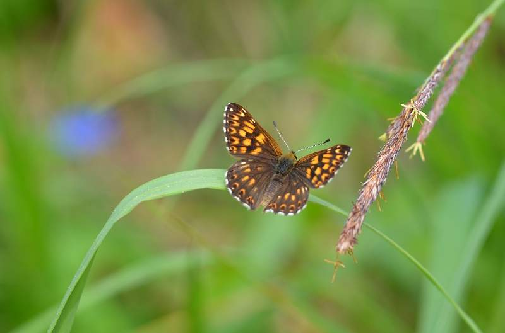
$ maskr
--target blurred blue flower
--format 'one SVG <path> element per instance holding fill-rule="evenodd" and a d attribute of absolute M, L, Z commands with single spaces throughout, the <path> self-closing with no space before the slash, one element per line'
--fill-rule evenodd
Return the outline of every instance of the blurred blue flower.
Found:
<path fill-rule="evenodd" d="M 81 157 L 93 155 L 99 152 L 109 146 L 117 135 L 119 128 L 117 118 L 112 110 L 99 110 L 90 106 L 83 105 L 66 110 L 56 116 L 52 121 L 50 127 L 50 134 L 57 149 L 63 154 L 69 157 Z"/>

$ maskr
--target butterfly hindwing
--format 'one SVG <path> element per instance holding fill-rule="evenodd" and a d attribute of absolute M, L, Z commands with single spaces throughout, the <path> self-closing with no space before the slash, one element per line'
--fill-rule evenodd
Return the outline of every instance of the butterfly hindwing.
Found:
<path fill-rule="evenodd" d="M 347 159 L 351 152 L 351 147 L 344 145 L 336 145 L 329 148 L 305 156 L 296 163 L 295 168 L 297 174 L 303 177 L 312 188 L 319 188 L 327 184 L 335 175 L 338 170 Z"/>
<path fill-rule="evenodd" d="M 258 159 L 268 161 L 275 160 L 278 156 L 282 155 L 282 151 L 276 142 L 260 125 L 251 115 L 247 110 L 238 104 L 234 103 L 229 103 L 225 108 L 223 126 L 223 130 L 225 134 L 225 139 L 228 151 L 233 155 L 237 157 L 250 158 Z"/>
<path fill-rule="evenodd" d="M 305 181 L 295 174 L 290 174 L 285 179 L 285 183 L 279 189 L 270 202 L 266 206 L 264 210 L 266 212 L 280 213 L 286 215 L 293 215 L 298 213 L 303 209 L 304 209 L 307 203 L 309 193 L 309 189 Z"/>
<path fill-rule="evenodd" d="M 269 183 L 272 172 L 271 166 L 256 160 L 243 160 L 235 162 L 227 171 L 225 179 L 227 188 L 231 195 L 249 209 L 253 210 L 257 208 L 261 201 L 261 197 Z"/>

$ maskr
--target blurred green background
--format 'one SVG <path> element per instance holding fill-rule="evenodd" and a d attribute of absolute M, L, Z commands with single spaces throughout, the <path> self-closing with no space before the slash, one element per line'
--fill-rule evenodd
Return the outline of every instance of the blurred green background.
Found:
<path fill-rule="evenodd" d="M 221 127 L 224 104 L 234 101 L 245 106 L 270 132 L 275 119 L 292 147 L 303 147 L 331 136 L 332 142 L 352 145 L 353 154 L 331 185 L 315 193 L 348 211 L 382 143 L 377 138 L 385 131 L 390 117 L 396 116 L 442 57 L 487 5 L 488 1 L 465 0 L 423 1 L 259 1 L 135 0 L 80 1 L 1 0 L 0 7 L 0 332 L 44 332 L 83 256 L 117 203 L 135 187 L 161 175 L 193 168 L 227 168 L 234 160 L 226 153 Z M 338 271 L 336 283 L 330 284 L 332 269 L 323 259 L 333 259 L 334 248 L 345 218 L 312 203 L 298 216 L 288 218 L 244 210 L 226 191 L 203 190 L 142 204 L 115 227 L 96 257 L 72 332 L 468 332 L 467 328 L 418 270 L 391 246 L 365 229 L 356 248 L 357 265 L 346 257 L 347 268 Z M 505 37 L 505 9 L 500 10 L 485 41 L 425 147 L 426 162 L 400 154 L 398 180 L 392 175 L 385 186 L 381 212 L 373 205 L 365 220 L 383 231 L 426 265 L 485 332 L 505 332 L 505 219 L 501 204 L 475 264 L 461 276 L 457 269 L 469 254 L 465 251 L 473 230 L 479 223 L 505 155 Z M 413 143 L 420 127 L 416 125 L 407 144 Z"/>

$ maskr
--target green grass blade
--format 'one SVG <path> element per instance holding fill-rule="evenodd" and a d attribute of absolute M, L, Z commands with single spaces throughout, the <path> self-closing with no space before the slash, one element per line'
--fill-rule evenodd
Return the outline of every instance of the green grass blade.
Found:
<path fill-rule="evenodd" d="M 328 208 L 342 215 L 347 217 L 348 215 L 348 213 L 342 209 L 318 197 L 312 194 L 310 194 L 309 200 L 323 206 Z"/>
<path fill-rule="evenodd" d="M 476 179 L 469 179 L 464 181 L 460 181 L 444 186 L 439 194 L 433 196 L 430 206 L 432 210 L 432 218 L 428 219 L 431 238 L 429 243 L 430 255 L 427 266 L 443 285 L 447 286 L 448 293 L 458 302 L 462 300 L 457 281 L 458 277 L 456 273 L 458 267 L 467 255 L 467 241 L 476 213 L 482 202 L 483 194 L 482 182 Z M 448 333 L 453 331 L 450 327 L 456 323 L 456 314 L 443 298 L 441 294 L 432 288 L 428 282 L 424 284 L 419 311 L 418 332 L 423 333 Z"/>
<path fill-rule="evenodd" d="M 234 76 L 246 66 L 246 61 L 238 59 L 219 59 L 215 60 L 208 60 L 178 64 L 174 64 L 142 75 L 120 85 L 115 89 L 100 97 L 97 103 L 101 108 L 105 109 L 124 100 L 141 97 L 152 93 L 178 85 L 191 83 L 195 82 L 210 81 L 222 79 L 227 79 Z"/>
<path fill-rule="evenodd" d="M 504 209 L 505 203 L 505 162 L 503 162 L 490 194 L 485 201 L 479 214 L 477 215 L 476 222 L 473 228 L 470 232 L 470 236 L 467 243 L 467 253 L 458 271 L 457 276 L 461 276 L 465 280 L 470 276 L 469 272 L 479 253 L 482 248 L 484 242 L 489 234 L 497 215 Z M 462 281 L 463 286 L 467 281 Z"/>
<path fill-rule="evenodd" d="M 92 264 L 93 259 L 101 244 L 116 222 L 131 211 L 142 202 L 176 194 L 180 194 L 192 190 L 205 188 L 214 189 L 224 189 L 224 170 L 208 169 L 176 173 L 158 178 L 140 186 L 125 197 L 116 207 L 86 254 L 71 283 L 65 294 L 54 319 L 47 332 L 69 332 L 76 312 L 89 270 Z"/>
<path fill-rule="evenodd" d="M 139 204 L 144 201 L 156 199 L 198 189 L 225 189 L 223 169 L 203 169 L 197 170 L 180 172 L 158 178 L 140 186 L 125 197 L 114 210 L 85 256 L 68 289 L 57 311 L 54 319 L 47 332 L 69 332 L 78 306 L 94 256 L 104 239 L 118 220 L 125 216 Z M 446 298 L 453 306 L 467 324 L 476 332 L 481 332 L 473 321 L 448 294 L 432 275 L 411 255 L 388 237 L 372 226 L 365 224 L 367 228 L 375 232 L 411 261 L 433 284 Z M 346 212 L 332 204 L 314 196 L 310 196 L 310 200 L 329 208 L 334 211 L 347 216 Z"/>
<path fill-rule="evenodd" d="M 454 278 L 451 284 L 454 292 L 452 293 L 455 299 L 460 299 L 464 296 L 465 288 L 471 275 L 471 269 L 478 256 L 498 214 L 503 210 L 505 203 L 505 163 L 503 163 L 499 171 L 489 196 L 483 202 L 482 207 L 476 218 L 475 222 L 466 239 L 464 247 L 464 254 L 455 270 Z M 434 327 L 446 329 L 436 330 L 442 332 L 451 332 L 455 331 L 456 326 L 453 313 L 446 311 L 438 311 Z"/>
<path fill-rule="evenodd" d="M 83 310 L 93 307 L 97 304 L 125 291 L 130 290 L 163 276 L 169 276 L 173 274 L 179 273 L 197 263 L 201 266 L 212 263 L 212 256 L 206 251 L 187 251 L 189 252 L 166 253 L 153 257 L 151 257 L 138 263 L 133 264 L 118 272 L 113 274 L 94 285 L 89 287 L 88 291 L 84 294 L 80 303 L 80 309 Z M 36 333 L 43 332 L 51 322 L 52 316 L 56 310 L 56 306 L 37 316 L 11 332 L 12 333 Z"/>
<path fill-rule="evenodd" d="M 96 250 L 92 253 L 88 252 L 83 262 L 79 268 L 61 303 L 63 305 L 58 308 L 55 319 L 51 324 L 47 332 L 70 332 L 78 307 L 92 264 Z"/>
<path fill-rule="evenodd" d="M 437 280 L 420 262 L 393 240 L 374 227 L 364 222 L 364 227 L 372 231 L 383 239 L 415 265 L 432 284 L 446 299 L 453 307 L 463 320 L 473 332 L 480 333 L 482 332 L 473 320 L 457 303 L 448 293 L 442 285 Z M 346 216 L 348 215 L 345 211 L 326 201 L 311 195 L 310 200 L 326 207 L 336 212 Z"/>

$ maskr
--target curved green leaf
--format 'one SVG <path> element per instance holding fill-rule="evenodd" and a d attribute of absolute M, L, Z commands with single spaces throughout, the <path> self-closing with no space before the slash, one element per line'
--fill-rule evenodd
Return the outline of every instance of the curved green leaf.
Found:
<path fill-rule="evenodd" d="M 124 292 L 145 284 L 162 276 L 170 276 L 190 267 L 197 265 L 204 265 L 212 263 L 213 259 L 208 251 L 195 250 L 197 251 L 180 251 L 172 253 L 165 253 L 152 257 L 147 258 L 141 262 L 135 263 L 105 278 L 94 285 L 89 287 L 88 292 L 84 294 L 80 303 L 80 309 L 83 310 L 87 309 L 122 292 Z M 48 309 L 12 331 L 10 333 L 35 333 L 42 332 L 51 322 L 53 315 L 56 310 L 56 306 Z"/>
<path fill-rule="evenodd" d="M 182 193 L 198 189 L 225 189 L 224 175 L 225 169 L 202 169 L 198 170 L 180 172 L 161 177 L 148 182 L 135 189 L 122 200 L 114 210 L 85 256 L 62 300 L 55 317 L 47 332 L 69 332 L 73 322 L 93 259 L 101 244 L 117 221 L 126 215 L 142 202 Z M 411 261 L 433 284 L 455 308 L 463 319 L 475 332 L 480 332 L 473 321 L 449 295 L 428 270 L 421 265 L 415 258 L 384 234 L 372 226 L 365 224 L 367 228 L 375 232 Z M 340 214 L 347 215 L 346 212 L 334 205 L 315 196 L 311 195 L 310 200 L 329 208 Z"/>
<path fill-rule="evenodd" d="M 218 169 L 205 169 L 191 171 L 181 172 L 161 177 L 148 182 L 135 189 L 122 200 L 114 210 L 88 251 L 70 284 L 57 311 L 54 319 L 47 332 L 69 332 L 80 300 L 93 259 L 101 244 L 116 222 L 131 211 L 141 202 L 203 188 L 214 189 L 223 189 L 225 185 L 224 182 L 224 170 Z"/>

